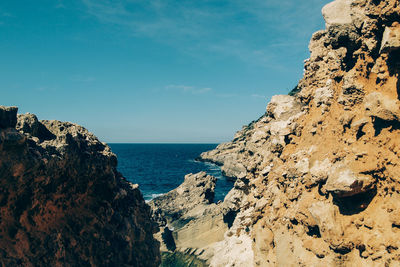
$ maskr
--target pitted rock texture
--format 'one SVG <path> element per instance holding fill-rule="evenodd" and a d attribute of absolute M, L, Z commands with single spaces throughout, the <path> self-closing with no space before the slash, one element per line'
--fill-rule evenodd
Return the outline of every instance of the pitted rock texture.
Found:
<path fill-rule="evenodd" d="M 200 158 L 225 166 L 243 166 L 245 175 L 237 178 L 234 188 L 230 194 L 238 194 L 235 204 L 237 214 L 221 242 L 215 246 L 215 255 L 210 261 L 214 266 L 400 266 L 400 179 L 400 49 L 399 40 L 400 2 L 392 0 L 337 0 L 324 7 L 323 14 L 326 21 L 326 29 L 313 34 L 309 46 L 311 54 L 309 59 L 305 61 L 305 72 L 297 87 L 299 92 L 294 96 L 279 96 L 273 97 L 264 116 L 240 130 L 231 142 L 219 145 L 216 149 L 202 154 Z M 252 254 L 243 253 L 249 260 L 244 262 L 236 257 L 240 248 L 252 246 Z"/>
<path fill-rule="evenodd" d="M 188 255 L 192 262 L 195 257 L 205 264 L 214 251 L 209 246 L 224 239 L 224 233 L 228 230 L 228 225 L 225 219 L 228 210 L 223 203 L 214 203 L 214 193 L 216 182 L 216 178 L 212 176 L 208 175 L 204 172 L 186 175 L 184 181 L 179 187 L 163 195 L 156 198 L 149 202 L 154 220 L 158 222 L 160 226 L 160 232 L 155 235 L 157 239 L 161 242 L 161 251 L 180 258 L 184 255 Z M 164 260 L 162 266 L 170 266 Z M 179 262 L 175 262 L 178 267 Z"/>
<path fill-rule="evenodd" d="M 159 244 L 153 237 L 156 227 L 150 219 L 150 211 L 136 185 L 129 184 L 116 170 L 117 158 L 106 144 L 101 142 L 83 127 L 72 123 L 56 121 L 39 121 L 34 114 L 19 115 L 17 120 L 17 108 L 0 107 L 0 256 L 0 266 L 158 266 L 160 261 Z"/>
<path fill-rule="evenodd" d="M 190 215 L 194 210 L 200 206 L 202 210 L 210 204 L 212 204 L 214 199 L 214 193 L 216 182 L 216 178 L 212 176 L 208 175 L 204 172 L 201 172 L 196 174 L 190 174 L 186 175 L 182 184 L 175 189 L 152 200 L 149 203 L 152 208 L 152 213 L 155 220 L 162 226 L 168 224 L 173 227 L 176 225 L 184 224 L 189 219 L 195 217 L 194 215 L 187 216 L 188 212 Z M 185 222 L 180 222 L 181 219 Z"/>

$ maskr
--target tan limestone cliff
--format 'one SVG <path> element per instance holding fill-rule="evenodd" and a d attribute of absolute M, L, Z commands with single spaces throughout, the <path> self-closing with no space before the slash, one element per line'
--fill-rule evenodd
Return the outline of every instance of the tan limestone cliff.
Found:
<path fill-rule="evenodd" d="M 324 7 L 322 11 L 326 22 L 326 29 L 315 33 L 310 42 L 310 58 L 306 60 L 304 77 L 297 86 L 299 91 L 295 96 L 275 96 L 268 105 L 266 114 L 237 133 L 233 141 L 219 145 L 215 150 L 201 154 L 202 160 L 213 161 L 228 170 L 231 166 L 244 166 L 232 191 L 240 191 L 242 195 L 238 203 L 238 213 L 223 241 L 214 244 L 215 252 L 210 266 L 400 266 L 400 88 L 400 2 L 392 0 L 337 0 Z M 237 257 L 239 247 L 251 248 L 251 253 L 242 252 L 246 262 Z"/>

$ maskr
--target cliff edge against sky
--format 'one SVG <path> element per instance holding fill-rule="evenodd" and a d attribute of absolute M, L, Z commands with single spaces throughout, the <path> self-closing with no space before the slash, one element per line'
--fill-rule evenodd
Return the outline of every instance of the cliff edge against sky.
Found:
<path fill-rule="evenodd" d="M 291 95 L 274 96 L 268 105 L 266 114 L 237 133 L 233 141 L 219 145 L 215 150 L 201 154 L 201 158 L 221 165 L 225 174 L 237 179 L 234 187 L 222 203 L 224 215 L 232 220 L 220 241 L 213 240 L 207 244 L 194 244 L 189 251 L 193 251 L 213 266 L 398 266 L 400 261 L 400 179 L 400 79 L 400 3 L 394 0 L 337 0 L 325 6 L 322 11 L 327 28 L 313 34 L 309 46 L 311 54 L 304 66 L 304 76 Z M 192 225 L 192 233 L 196 236 L 196 227 Z M 179 245 L 179 228 L 175 236 Z M 187 247 L 178 248 L 182 251 L 188 251 Z"/>

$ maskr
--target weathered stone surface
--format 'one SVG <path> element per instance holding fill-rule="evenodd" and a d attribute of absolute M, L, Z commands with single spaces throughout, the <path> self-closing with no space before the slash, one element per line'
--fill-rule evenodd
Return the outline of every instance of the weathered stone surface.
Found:
<path fill-rule="evenodd" d="M 14 128 L 17 122 L 17 114 L 18 108 L 16 107 L 10 107 L 0 106 L 0 129 L 3 128 Z"/>
<path fill-rule="evenodd" d="M 252 248 L 251 250 L 252 243 L 251 239 L 245 235 L 241 235 L 239 236 L 232 236 L 220 242 L 215 245 L 215 257 L 213 257 L 210 263 L 210 266 L 215 267 L 235 266 L 240 267 L 254 266 L 253 259 L 254 258 Z"/>
<path fill-rule="evenodd" d="M 353 171 L 346 166 L 338 163 L 338 166 L 335 166 L 330 169 L 328 169 L 330 173 L 329 173 L 327 181 L 325 188 L 328 192 L 333 192 L 336 196 L 343 197 L 350 196 L 368 191 L 368 190 L 372 189 L 375 184 L 375 179 L 371 176 L 355 174 Z"/>
<path fill-rule="evenodd" d="M 304 64 L 304 75 L 297 86 L 294 96 L 279 96 L 273 97 L 265 115 L 239 130 L 232 141 L 219 145 L 215 150 L 203 153 L 200 158 L 222 166 L 240 163 L 246 170 L 246 176 L 235 181 L 235 186 L 220 205 L 230 220 L 223 239 L 213 245 L 214 253 L 208 254 L 212 266 L 395 266 L 400 260 L 400 219 L 399 214 L 400 193 L 400 147 L 399 143 L 400 127 L 399 76 L 400 68 L 396 34 L 382 34 L 385 28 L 397 29 L 400 10 L 398 1 L 337 0 L 326 6 L 323 11 L 328 28 L 314 34 L 309 46 L 311 54 Z M 379 53 L 381 39 L 384 47 Z M 244 255 L 245 260 L 238 255 Z"/>
<path fill-rule="evenodd" d="M 152 208 L 153 216 L 163 227 L 166 223 L 173 227 L 177 225 L 181 226 L 186 223 L 189 216 L 186 216 L 188 213 L 194 215 L 193 213 L 197 208 L 201 207 L 202 209 L 213 202 L 214 198 L 214 193 L 216 181 L 215 177 L 208 175 L 204 172 L 202 172 L 195 174 L 189 174 L 185 176 L 184 181 L 180 186 L 173 190 L 154 199 L 149 203 Z"/>
<path fill-rule="evenodd" d="M 323 159 L 322 161 L 318 160 L 315 161 L 310 169 L 310 173 L 312 178 L 310 180 L 311 185 L 314 185 L 319 183 L 324 182 L 328 179 L 329 170 L 332 168 L 332 164 L 328 158 Z"/>
<path fill-rule="evenodd" d="M 240 163 L 237 163 L 233 161 L 225 161 L 223 166 L 222 166 L 221 170 L 224 176 L 232 178 L 244 178 L 246 175 L 247 171 L 245 167 Z"/>
<path fill-rule="evenodd" d="M 337 212 L 335 208 L 328 203 L 322 201 L 318 201 L 320 202 L 313 203 L 308 209 L 312 217 L 315 221 L 322 237 L 323 238 L 331 242 L 332 246 L 336 247 L 340 245 L 341 241 L 339 237 L 343 234 L 343 229 L 340 221 L 337 221 Z"/>
<path fill-rule="evenodd" d="M 341 94 L 338 99 L 337 101 L 341 104 L 349 107 L 362 102 L 365 94 L 364 89 L 364 87 L 362 83 L 358 82 L 358 78 L 355 72 L 353 71 L 348 73 L 344 76 L 342 90 Z"/>
<path fill-rule="evenodd" d="M 383 120 L 390 121 L 400 121 L 400 104 L 398 100 L 386 96 L 379 92 L 374 92 L 368 95 L 367 95 L 364 102 L 364 106 L 366 111 L 367 116 L 377 117 Z"/>
<path fill-rule="evenodd" d="M 37 137 L 40 141 L 55 139 L 56 136 L 49 131 L 44 124 L 39 122 L 37 118 L 34 114 L 26 113 L 28 114 L 18 114 L 18 120 L 16 128 L 21 131 L 25 133 L 29 133 L 32 137 Z"/>
<path fill-rule="evenodd" d="M 325 87 L 319 88 L 315 91 L 314 100 L 314 104 L 318 107 L 324 105 L 330 105 L 333 97 L 334 92 L 331 87 L 332 83 L 332 80 L 329 80 L 328 79 L 327 84 Z"/>
<path fill-rule="evenodd" d="M 294 122 L 302 113 L 303 106 L 295 97 L 286 95 L 273 96 L 267 108 L 267 113 L 256 121 L 245 127 L 241 131 L 236 134 L 235 142 L 231 143 L 220 144 L 215 150 L 202 153 L 199 159 L 205 161 L 209 161 L 222 166 L 222 170 L 225 175 L 232 178 L 245 178 L 249 170 L 251 165 L 257 165 L 264 155 L 273 152 L 278 153 L 287 140 L 287 136 L 295 134 L 298 125 Z M 271 141 L 271 149 L 257 152 L 258 160 L 249 164 L 247 161 L 248 157 L 248 153 L 252 153 L 257 150 L 259 145 L 263 145 L 269 138 Z M 241 153 L 246 151 L 250 151 L 247 153 Z"/>
<path fill-rule="evenodd" d="M 0 265 L 5 266 L 156 266 L 160 263 L 159 243 L 152 237 L 156 227 L 150 218 L 150 211 L 137 187 L 126 181 L 116 169 L 117 162 L 116 157 L 107 145 L 99 141 L 95 136 L 79 125 L 55 121 L 40 121 L 32 114 L 18 116 L 18 130 L 12 128 L 0 129 L 0 236 Z M 3 113 L 0 122 L 8 127 L 17 123 Z"/>
<path fill-rule="evenodd" d="M 330 26 L 337 25 L 350 24 L 352 23 L 351 10 L 351 5 L 352 1 L 350 0 L 336 0 L 326 5 L 322 8 L 322 13 L 326 23 L 326 27 L 329 28 Z"/>
<path fill-rule="evenodd" d="M 172 253 L 178 252 L 187 254 L 199 259 L 207 261 L 213 253 L 212 245 L 224 239 L 224 233 L 228 230 L 228 226 L 224 219 L 224 215 L 227 209 L 221 205 L 213 203 L 216 178 L 212 176 L 208 175 L 204 172 L 194 174 L 188 174 L 181 185 L 175 189 L 163 195 L 156 198 L 149 202 L 152 209 L 153 218 L 160 224 L 160 232 L 155 235 L 161 242 L 161 252 Z M 192 248 L 188 254 L 187 248 Z M 168 239 L 166 233 L 170 233 Z"/>
<path fill-rule="evenodd" d="M 391 27 L 385 27 L 385 29 L 382 38 L 380 50 L 380 53 L 387 53 L 396 50 L 400 49 L 400 26 L 399 22 L 395 22 Z"/>
<path fill-rule="evenodd" d="M 287 95 L 276 95 L 272 97 L 270 102 L 267 107 L 267 113 L 272 117 L 277 120 L 285 120 L 294 115 L 296 115 L 301 107 L 301 104 L 297 101 L 295 97 Z"/>

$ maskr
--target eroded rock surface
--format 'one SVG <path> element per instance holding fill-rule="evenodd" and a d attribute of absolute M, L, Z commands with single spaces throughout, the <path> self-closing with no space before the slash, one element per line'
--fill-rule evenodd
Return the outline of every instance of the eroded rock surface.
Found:
<path fill-rule="evenodd" d="M 0 266 L 158 266 L 160 261 L 159 244 L 153 237 L 156 227 L 150 219 L 150 211 L 136 185 L 130 184 L 116 171 L 117 159 L 106 144 L 101 142 L 83 127 L 72 123 L 56 121 L 39 121 L 34 114 L 19 115 L 17 120 L 17 108 L 0 107 Z"/>
<path fill-rule="evenodd" d="M 204 209 L 213 203 L 216 178 L 212 176 L 208 175 L 204 172 L 201 172 L 196 174 L 189 174 L 185 176 L 184 181 L 180 186 L 173 190 L 154 199 L 149 203 L 152 208 L 153 217 L 163 226 L 167 224 L 171 227 L 185 224 L 193 218 L 197 218 L 201 216 Z M 196 214 L 198 210 L 201 214 Z"/>
<path fill-rule="evenodd" d="M 227 170 L 231 166 L 243 166 L 246 172 L 237 177 L 234 188 L 224 201 L 224 205 L 235 207 L 235 216 L 222 240 L 214 245 L 214 256 L 210 259 L 211 266 L 398 266 L 400 261 L 400 224 L 398 207 L 400 203 L 400 138 L 400 63 L 399 37 L 400 6 L 398 1 L 337 0 L 324 7 L 323 14 L 326 21 L 326 29 L 319 31 L 312 36 L 309 47 L 311 54 L 309 59 L 305 61 L 305 73 L 297 88 L 298 93 L 294 96 L 279 96 L 273 97 L 264 116 L 240 130 L 231 142 L 221 144 L 214 150 L 202 154 L 201 159 L 219 164 Z M 245 256 L 246 260 L 237 258 L 238 253 Z"/>
<path fill-rule="evenodd" d="M 204 264 L 210 258 L 213 251 L 209 246 L 224 239 L 224 234 L 228 228 L 227 224 L 224 220 L 224 216 L 229 210 L 221 203 L 217 204 L 213 202 L 214 198 L 214 192 L 216 181 L 215 177 L 208 175 L 204 172 L 186 175 L 182 184 L 177 188 L 163 195 L 156 198 L 149 202 L 152 209 L 153 217 L 160 225 L 160 232 L 155 236 L 161 241 L 161 252 L 172 254 L 177 253 L 181 258 L 181 254 L 186 254 L 204 261 Z"/>

